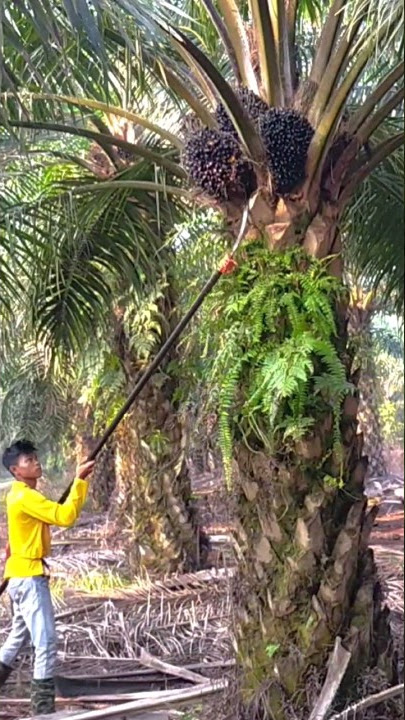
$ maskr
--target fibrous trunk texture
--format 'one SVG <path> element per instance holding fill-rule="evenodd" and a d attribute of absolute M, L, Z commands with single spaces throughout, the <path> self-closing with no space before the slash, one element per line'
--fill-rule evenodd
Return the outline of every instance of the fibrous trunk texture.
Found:
<path fill-rule="evenodd" d="M 387 473 L 387 469 L 384 454 L 384 446 L 378 410 L 378 385 L 372 338 L 370 328 L 372 316 L 372 308 L 363 307 L 359 304 L 350 306 L 349 315 L 349 324 L 348 328 L 351 341 L 355 349 L 354 363 L 359 373 L 358 389 L 360 401 L 359 405 L 358 420 L 359 431 L 363 433 L 364 441 L 364 451 L 368 459 L 368 477 L 384 477 Z"/>
<path fill-rule="evenodd" d="M 198 555 L 197 536 L 192 517 L 190 482 L 185 462 L 182 429 L 164 389 L 155 384 L 150 384 L 136 403 L 136 408 L 123 422 L 117 431 L 116 444 L 116 464 L 117 486 L 111 503 L 112 517 L 129 531 L 134 567 L 166 572 L 195 567 Z"/>
<path fill-rule="evenodd" d="M 367 364 L 367 369 L 361 371 L 359 382 L 359 393 L 360 399 L 358 419 L 359 423 L 359 428 L 362 432 L 364 436 L 364 451 L 368 458 L 368 475 L 375 478 L 377 477 L 382 478 L 387 474 L 387 470 L 384 453 L 384 443 L 382 435 L 378 409 L 378 401 L 376 396 L 377 390 L 377 383 L 374 364 L 371 358 Z"/>
<path fill-rule="evenodd" d="M 354 677 L 367 667 L 382 662 L 384 669 L 389 668 L 391 645 L 386 613 L 380 609 L 381 595 L 372 552 L 367 545 L 374 518 L 373 511 L 368 512 L 362 493 L 367 464 L 362 457 L 362 436 L 356 433 L 356 398 L 348 398 L 341 424 L 346 467 L 344 487 L 340 489 L 318 481 L 322 474 L 331 478 L 336 474 L 332 458 L 326 459 L 330 448 L 331 418 L 326 418 L 309 439 L 299 443 L 295 457 L 267 457 L 263 454 L 252 454 L 242 445 L 237 451 L 238 481 L 238 517 L 240 521 L 239 546 L 243 555 L 238 590 L 243 611 L 238 640 L 240 658 L 244 669 L 243 694 L 249 710 L 249 720 L 268 718 L 280 720 L 291 717 L 308 718 L 310 708 L 305 689 L 317 679 L 313 693 L 318 692 L 325 673 L 326 662 L 337 636 L 342 637 L 344 645 L 352 654 L 350 671 Z"/>
<path fill-rule="evenodd" d="M 89 487 L 89 496 L 95 511 L 102 512 L 108 510 L 111 497 L 115 487 L 116 478 L 115 475 L 115 443 L 113 439 L 102 449 L 97 458 L 96 462 L 92 475 L 92 480 Z M 85 460 L 95 447 L 97 439 L 94 430 L 94 419 L 92 409 L 87 405 L 77 405 L 76 411 L 75 434 L 75 451 L 77 464 Z"/>
<path fill-rule="evenodd" d="M 115 462 L 116 488 L 110 502 L 110 512 L 118 527 L 127 530 L 134 570 L 148 569 L 162 573 L 195 568 L 199 557 L 198 534 L 194 526 L 190 482 L 185 461 L 186 433 L 171 401 L 175 386 L 164 366 L 149 382 L 135 402 L 132 410 L 123 421 L 115 433 L 116 458 Z M 127 381 L 127 395 L 131 391 L 144 369 L 131 349 L 124 327 L 122 311 L 115 312 L 115 344 Z M 175 320 L 173 310 L 174 302 L 169 290 L 161 302 L 161 314 L 167 321 L 166 331 L 170 331 Z M 172 347 L 166 362 L 176 359 L 176 348 Z"/>
<path fill-rule="evenodd" d="M 344 400 L 340 420 L 341 454 L 334 452 L 332 412 L 316 418 L 311 432 L 295 443 L 294 451 L 267 453 L 237 442 L 234 454 L 234 491 L 236 495 L 238 556 L 240 561 L 236 592 L 238 615 L 236 638 L 241 669 L 240 703 L 233 716 L 249 720 L 307 720 L 325 678 L 328 657 L 338 636 L 352 656 L 342 687 L 344 691 L 340 706 L 344 705 L 356 681 L 366 668 L 378 666 L 391 678 L 394 671 L 387 611 L 381 609 L 381 591 L 372 552 L 367 545 L 375 514 L 369 510 L 362 491 L 368 462 L 363 455 L 363 436 L 357 432 L 358 390 Z M 292 245 L 294 236 L 311 256 L 323 258 L 338 248 L 339 242 L 333 212 L 326 211 L 325 217 L 318 215 L 307 228 L 298 217 L 275 224 L 263 222 L 271 249 L 284 249 Z M 336 344 L 348 381 L 352 381 L 352 356 L 348 350 L 346 308 L 343 303 L 336 310 L 338 329 Z M 331 271 L 338 276 L 341 266 L 338 259 Z"/>

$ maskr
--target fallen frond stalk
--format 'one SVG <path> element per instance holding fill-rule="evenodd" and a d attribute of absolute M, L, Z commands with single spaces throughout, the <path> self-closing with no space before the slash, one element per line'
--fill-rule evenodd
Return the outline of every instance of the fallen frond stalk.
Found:
<path fill-rule="evenodd" d="M 343 647 L 341 638 L 337 637 L 335 641 L 335 646 L 329 661 L 329 665 L 326 678 L 320 695 L 311 713 L 309 720 L 324 720 L 343 679 L 347 669 L 351 657 L 351 653 Z"/>
<path fill-rule="evenodd" d="M 142 648 L 138 657 L 140 663 L 145 666 L 165 673 L 177 677 L 183 678 L 197 684 L 204 684 L 207 682 L 207 678 L 199 674 L 181 667 L 165 662 L 153 656 Z"/>
<path fill-rule="evenodd" d="M 181 690 L 139 694 L 138 698 L 142 695 L 148 695 L 148 697 L 143 697 L 137 700 L 133 694 L 132 701 L 118 704 L 112 707 L 95 710 L 85 711 L 74 716 L 75 720 L 109 720 L 113 718 L 132 718 L 144 710 L 164 708 L 169 706 L 176 705 L 184 702 L 197 701 L 204 696 L 225 690 L 228 686 L 228 682 L 223 680 L 193 688 Z M 117 701 L 117 696 L 101 696 L 96 698 L 92 698 L 92 702 L 106 702 Z M 90 697 L 77 698 L 77 701 L 84 702 L 90 702 Z M 26 720 L 35 720 L 32 717 Z"/>
<path fill-rule="evenodd" d="M 329 720 L 354 720 L 359 712 L 398 696 L 404 692 L 404 683 L 398 685 L 370 696 L 348 707 L 340 713 L 333 715 Z"/>

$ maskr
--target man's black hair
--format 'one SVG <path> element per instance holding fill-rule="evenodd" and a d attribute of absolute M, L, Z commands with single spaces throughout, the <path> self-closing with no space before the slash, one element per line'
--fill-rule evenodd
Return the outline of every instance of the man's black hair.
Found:
<path fill-rule="evenodd" d="M 19 457 L 23 455 L 31 455 L 37 452 L 37 449 L 31 441 L 23 439 L 15 442 L 7 448 L 5 450 L 3 454 L 2 460 L 3 464 L 8 471 L 10 471 L 10 467 L 17 464 Z"/>

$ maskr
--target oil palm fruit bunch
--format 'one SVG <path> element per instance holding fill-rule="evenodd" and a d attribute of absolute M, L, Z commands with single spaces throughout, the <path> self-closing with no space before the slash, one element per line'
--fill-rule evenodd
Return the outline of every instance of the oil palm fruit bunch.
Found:
<path fill-rule="evenodd" d="M 183 164 L 191 179 L 206 195 L 219 201 L 235 200 L 248 198 L 254 191 L 257 185 L 256 178 L 252 164 L 244 159 L 241 146 L 233 134 L 212 129 L 204 128 L 192 133 L 185 146 L 183 156 Z"/>
<path fill-rule="evenodd" d="M 259 130 L 266 149 L 268 165 L 273 186 L 273 190 L 276 195 L 284 196 L 290 194 L 305 178 L 305 169 L 308 150 L 314 131 L 307 119 L 294 110 L 280 108 L 270 108 L 266 112 L 260 115 L 258 120 Z"/>
<path fill-rule="evenodd" d="M 237 89 L 235 94 L 241 102 L 242 106 L 249 116 L 256 123 L 261 115 L 269 110 L 269 105 L 252 91 L 247 88 L 242 88 Z M 223 104 L 222 103 L 217 106 L 215 115 L 218 125 L 221 131 L 230 133 L 237 137 L 237 133 L 231 120 Z"/>
<path fill-rule="evenodd" d="M 218 200 L 233 200 L 243 197 L 247 198 L 258 188 L 253 166 L 244 157 L 237 133 L 224 105 L 218 104 L 215 115 L 219 130 L 205 128 L 191 134 L 188 138 L 183 157 L 183 164 L 193 182 L 206 194 Z M 246 88 L 240 88 L 236 93 L 249 117 L 254 121 L 265 147 L 272 185 L 273 193 L 282 197 L 289 194 L 305 179 L 305 167 L 308 149 L 314 132 L 308 121 L 295 110 L 270 107 L 252 91 Z"/>

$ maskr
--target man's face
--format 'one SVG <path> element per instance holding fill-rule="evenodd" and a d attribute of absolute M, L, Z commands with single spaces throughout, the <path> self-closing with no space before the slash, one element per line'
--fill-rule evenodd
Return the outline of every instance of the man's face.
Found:
<path fill-rule="evenodd" d="M 42 475 L 42 468 L 36 453 L 26 455 L 20 455 L 16 464 L 12 465 L 10 469 L 14 476 L 19 480 L 25 481 L 26 480 L 38 480 Z"/>

